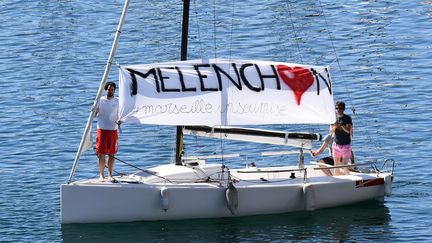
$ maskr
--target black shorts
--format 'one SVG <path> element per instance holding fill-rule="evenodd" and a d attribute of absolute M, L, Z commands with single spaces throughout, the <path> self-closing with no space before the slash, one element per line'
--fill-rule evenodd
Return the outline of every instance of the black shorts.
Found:
<path fill-rule="evenodd" d="M 332 157 L 328 156 L 330 157 L 325 157 L 320 159 L 319 162 L 324 162 L 326 164 L 334 166 L 332 165 L 334 165 L 334 161 Z"/>

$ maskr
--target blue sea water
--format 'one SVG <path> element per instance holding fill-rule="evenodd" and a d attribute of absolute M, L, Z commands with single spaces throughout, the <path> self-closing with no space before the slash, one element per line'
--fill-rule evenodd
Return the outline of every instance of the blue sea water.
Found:
<path fill-rule="evenodd" d="M 86 0 L 15 1 L 3 0 L 0 4 L 1 27 L 0 38 L 0 160 L 0 242 L 77 242 L 249 242 L 324 241 L 397 241 L 401 242 L 432 241 L 431 169 L 432 83 L 432 2 L 428 0 L 400 1 L 395 0 L 313 1 L 220 1 L 191 1 L 189 58 L 235 58 L 270 60 L 330 66 L 333 73 L 335 99 L 346 101 L 355 125 L 354 149 L 359 161 L 391 157 L 397 161 L 393 194 L 382 202 L 369 202 L 311 212 L 227 219 L 71 225 L 60 225 L 59 186 L 67 181 L 80 138 L 103 72 L 123 5 L 121 0 L 90 1 Z M 182 0 L 157 1 L 152 0 L 138 0 L 131 3 L 115 60 L 120 65 L 179 60 Z M 173 158 L 173 128 L 153 126 L 141 127 L 125 124 L 121 137 L 119 157 L 140 167 L 165 163 Z M 74 179 L 97 177 L 96 156 L 90 151 L 83 155 Z M 245 150 L 242 143 L 228 143 L 224 146 L 235 151 Z M 116 169 L 122 172 L 134 171 L 118 162 Z M 210 152 L 190 139 L 188 146 Z M 118 70 L 114 66 L 109 79 L 117 80 Z M 227 166 L 244 166 L 233 160 Z M 326 127 L 313 128 L 325 133 Z M 258 147 L 250 147 L 249 153 Z"/>

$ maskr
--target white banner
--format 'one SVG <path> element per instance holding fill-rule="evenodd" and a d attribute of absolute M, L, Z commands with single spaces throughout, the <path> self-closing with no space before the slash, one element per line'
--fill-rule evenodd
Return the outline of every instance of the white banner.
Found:
<path fill-rule="evenodd" d="M 314 66 L 275 62 L 247 60 L 229 60 L 212 59 L 208 60 L 196 60 L 129 66 L 120 68 L 119 97 L 121 122 L 137 122 L 149 124 L 174 125 L 236 125 L 269 124 L 332 124 L 335 120 L 334 105 L 331 80 L 328 67 Z"/>

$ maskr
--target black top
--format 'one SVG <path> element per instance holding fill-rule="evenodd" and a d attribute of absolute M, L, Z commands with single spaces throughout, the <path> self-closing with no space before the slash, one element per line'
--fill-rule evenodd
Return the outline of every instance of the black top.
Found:
<path fill-rule="evenodd" d="M 335 134 L 335 143 L 339 145 L 346 145 L 351 143 L 351 141 L 350 134 L 346 132 L 341 129 L 336 129 Z M 336 123 L 338 123 L 340 125 L 344 125 L 348 124 L 352 125 L 352 120 L 350 116 L 345 114 L 342 117 L 338 117 Z"/>

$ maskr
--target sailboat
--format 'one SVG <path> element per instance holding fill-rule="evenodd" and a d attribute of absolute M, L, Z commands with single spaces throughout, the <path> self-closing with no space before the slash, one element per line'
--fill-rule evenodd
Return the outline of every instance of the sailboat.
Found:
<path fill-rule="evenodd" d="M 305 132 L 291 132 L 252 128 L 246 126 L 281 124 L 332 124 L 335 120 L 332 80 L 329 67 L 257 60 L 213 59 L 186 60 L 189 1 L 184 0 L 183 13 L 183 27 L 181 60 L 159 63 L 122 66 L 119 72 L 119 114 L 121 122 L 160 125 L 171 125 L 177 127 L 176 152 L 174 161 L 141 170 L 133 174 L 115 176 L 116 183 L 101 182 L 96 178 L 72 181 L 82 153 L 91 147 L 91 128 L 94 112 L 90 113 L 67 183 L 61 185 L 61 223 L 97 223 L 230 217 L 283 213 L 334 207 L 374 199 L 381 200 L 391 194 L 393 178 L 394 160 L 385 160 L 380 170 L 373 163 L 371 169 L 351 171 L 349 175 L 327 176 L 323 169 L 338 169 L 346 165 L 325 167 L 315 162 L 305 163 L 305 155 L 311 149 L 314 142 L 321 140 L 321 134 Z M 194 136 L 254 143 L 259 143 L 290 147 L 292 150 L 261 153 L 279 154 L 294 153 L 299 157 L 289 165 L 260 167 L 253 161 L 242 168 L 233 168 L 223 163 L 209 163 L 212 158 L 236 158 L 242 155 L 233 154 L 186 156 L 182 142 L 184 136 Z M 94 105 L 98 104 L 104 84 L 109 73 L 129 4 L 126 0 L 105 70 Z"/>

